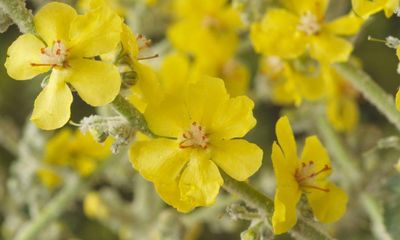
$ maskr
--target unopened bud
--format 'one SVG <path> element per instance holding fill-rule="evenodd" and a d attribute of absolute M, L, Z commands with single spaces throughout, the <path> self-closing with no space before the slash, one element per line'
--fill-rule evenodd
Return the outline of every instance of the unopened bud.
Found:
<path fill-rule="evenodd" d="M 129 71 L 121 73 L 122 80 L 123 84 L 124 87 L 128 88 L 136 84 L 137 80 L 137 73 L 134 71 Z"/>

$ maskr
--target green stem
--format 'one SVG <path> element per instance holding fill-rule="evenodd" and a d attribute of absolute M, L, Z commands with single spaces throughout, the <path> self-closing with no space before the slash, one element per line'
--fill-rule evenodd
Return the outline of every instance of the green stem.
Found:
<path fill-rule="evenodd" d="M 347 63 L 340 63 L 335 66 L 338 72 L 347 80 L 353 85 L 353 87 L 360 91 L 369 102 L 376 106 L 377 109 L 393 124 L 400 130 L 400 113 L 396 109 L 395 103 L 393 97 L 385 92 L 382 88 L 371 79 L 371 77 L 361 70 Z"/>
<path fill-rule="evenodd" d="M 24 0 L 0 0 L 0 9 L 1 9 L 12 19 L 14 23 L 16 23 L 22 33 L 35 33 L 35 30 L 33 21 L 33 17 L 31 11 L 26 8 L 26 4 Z"/>
<path fill-rule="evenodd" d="M 115 110 L 121 115 L 127 119 L 127 120 L 133 128 L 138 130 L 150 137 L 154 137 L 154 135 L 150 130 L 147 125 L 147 123 L 142 113 L 141 113 L 131 104 L 123 97 L 119 94 L 112 103 L 111 103 Z"/>
<path fill-rule="evenodd" d="M 224 181 L 223 187 L 229 192 L 234 195 L 236 195 L 243 200 L 252 207 L 256 208 L 263 214 L 269 218 L 273 215 L 274 204 L 273 200 L 259 192 L 246 182 L 239 182 L 227 175 L 221 171 Z M 301 239 L 317 239 L 321 240 L 326 239 L 334 239 L 326 233 L 322 231 L 316 227 L 310 222 L 299 217 L 297 224 L 291 231 L 292 234 L 297 236 Z"/>
<path fill-rule="evenodd" d="M 369 216 L 372 224 L 372 232 L 375 236 L 377 239 L 388 240 L 392 240 L 392 238 L 388 232 L 387 231 L 384 223 L 384 219 L 382 215 L 382 211 L 376 201 L 372 197 L 367 194 L 362 194 L 361 193 L 360 198 L 361 203 Z"/>
<path fill-rule="evenodd" d="M 339 166 L 348 180 L 353 184 L 357 184 L 361 180 L 361 176 L 360 172 L 358 168 L 355 164 L 354 161 L 346 150 L 341 140 L 338 135 L 331 126 L 328 122 L 325 116 L 320 114 L 316 119 L 318 132 L 319 132 L 330 153 L 332 154 L 336 162 Z"/>

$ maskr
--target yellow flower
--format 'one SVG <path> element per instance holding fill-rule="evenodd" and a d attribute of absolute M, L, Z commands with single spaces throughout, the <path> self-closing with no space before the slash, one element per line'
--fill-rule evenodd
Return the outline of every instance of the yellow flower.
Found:
<path fill-rule="evenodd" d="M 232 58 L 222 61 L 218 61 L 209 59 L 206 61 L 199 59 L 194 63 L 192 71 L 193 71 L 194 78 L 200 78 L 205 75 L 217 77 L 223 79 L 228 92 L 231 96 L 235 96 L 246 95 L 249 89 L 250 79 L 249 72 L 246 66 Z"/>
<path fill-rule="evenodd" d="M 135 85 L 131 89 L 133 94 L 130 96 L 130 100 L 142 113 L 149 102 L 158 102 L 160 98 L 158 95 L 160 91 L 159 81 L 155 72 L 148 66 L 139 62 L 141 60 L 149 58 L 140 56 L 141 51 L 149 46 L 150 43 L 151 42 L 141 35 L 135 36 L 127 24 L 123 24 L 121 38 L 122 50 L 128 57 L 128 64 L 131 69 L 136 72 L 137 76 L 137 80 Z M 151 58 L 155 56 L 150 56 Z"/>
<path fill-rule="evenodd" d="M 274 211 L 272 219 L 273 230 L 275 234 L 279 234 L 289 231 L 297 222 L 296 206 L 303 192 L 306 196 L 309 204 L 316 218 L 320 221 L 326 223 L 333 222 L 341 218 L 345 212 L 348 199 L 347 194 L 341 189 L 334 184 L 328 181 L 327 178 L 331 173 L 332 168 L 329 157 L 326 150 L 315 135 L 306 138 L 304 149 L 300 160 L 297 155 L 297 149 L 295 139 L 287 117 L 281 117 L 276 124 L 276 133 L 279 145 L 274 141 L 271 154 L 275 174 L 277 181 L 277 186 L 274 203 Z"/>
<path fill-rule="evenodd" d="M 325 90 L 326 86 L 325 80 L 323 74 L 321 74 L 319 67 L 311 64 L 310 66 L 305 65 L 298 69 L 290 63 L 277 56 L 267 56 L 262 59 L 260 64 L 261 72 L 267 79 L 267 83 L 270 89 L 271 99 L 275 103 L 283 105 L 289 105 L 294 104 L 298 106 L 302 103 L 303 99 L 310 101 L 314 101 L 318 100 L 326 94 Z"/>
<path fill-rule="evenodd" d="M 93 4 L 98 4 L 97 1 L 100 4 L 104 4 L 107 3 L 107 4 L 113 11 L 117 12 L 119 16 L 124 17 L 127 13 L 125 5 L 124 7 L 120 0 L 78 0 L 77 5 L 78 10 L 80 10 L 83 12 L 91 11 L 89 10 L 91 9 Z"/>
<path fill-rule="evenodd" d="M 187 212 L 198 206 L 207 206 L 213 204 L 223 182 L 218 167 L 232 177 L 239 181 L 244 181 L 256 172 L 260 168 L 263 151 L 256 145 L 241 139 L 256 123 L 252 113 L 253 103 L 248 97 L 244 96 L 230 98 L 226 91 L 222 80 L 206 77 L 200 81 L 184 86 L 183 91 L 165 96 L 161 103 L 156 105 L 149 104 L 144 114 L 149 127 L 159 138 L 133 144 L 130 153 L 130 158 L 133 165 L 146 179 L 153 182 L 157 191 L 163 200 L 182 212 Z"/>
<path fill-rule="evenodd" d="M 367 18 L 371 15 L 380 11 L 384 10 L 386 17 L 388 17 L 392 16 L 394 12 L 399 6 L 399 0 L 352 0 L 353 11 L 358 15 Z"/>
<path fill-rule="evenodd" d="M 243 95 L 245 95 L 248 91 L 250 80 L 248 69 L 241 63 L 233 59 L 227 60 L 229 61 L 218 62 L 210 60 L 208 61 L 202 61 L 196 60 L 191 62 L 189 58 L 183 54 L 177 53 L 172 53 L 165 57 L 161 66 L 160 74 L 160 79 L 163 91 L 171 93 L 173 91 L 180 91 L 180 88 L 187 84 L 187 81 L 194 83 L 193 82 L 201 81 L 204 75 L 213 76 L 223 79 L 228 92 L 232 97 Z"/>
<path fill-rule="evenodd" d="M 73 87 L 84 101 L 93 106 L 100 106 L 111 102 L 119 92 L 120 84 L 120 76 L 116 67 L 110 64 L 95 60 L 92 58 L 115 48 L 120 40 L 121 20 L 116 14 L 103 7 L 98 7 L 84 15 L 78 15 L 73 8 L 65 4 L 54 2 L 46 5 L 35 15 L 34 22 L 38 36 L 31 34 L 25 34 L 21 36 L 9 47 L 5 66 L 9 75 L 16 80 L 26 80 L 51 70 L 51 74 L 46 86 L 35 100 L 34 108 L 31 120 L 40 128 L 49 130 L 61 127 L 70 119 L 70 107 L 73 98 L 69 85 Z"/>
<path fill-rule="evenodd" d="M 63 180 L 56 172 L 49 168 L 43 167 L 45 168 L 40 168 L 36 173 L 41 183 L 49 189 L 53 189 L 59 186 L 60 186 L 63 181 Z"/>
<path fill-rule="evenodd" d="M 329 63 L 346 61 L 348 58 L 353 48 L 351 43 L 338 36 L 345 36 L 354 35 L 359 29 L 363 20 L 352 13 L 329 22 L 325 22 L 325 11 L 329 2 L 328 0 L 282 0 L 288 10 L 282 8 L 270 9 L 261 21 L 251 25 L 251 39 L 256 51 L 268 55 L 276 55 L 285 58 L 296 58 L 308 51 L 313 58 L 323 62 Z"/>
<path fill-rule="evenodd" d="M 184 0 L 175 0 L 174 4 L 177 21 L 168 29 L 167 36 L 176 49 L 192 55 L 196 58 L 211 59 L 221 59 L 226 60 L 232 57 L 239 40 L 238 35 L 238 31 L 242 24 L 239 13 L 237 10 L 230 6 L 227 0 L 194 0 L 190 1 Z"/>
<path fill-rule="evenodd" d="M 69 167 L 79 172 L 81 176 L 87 176 L 93 173 L 99 163 L 110 155 L 111 140 L 107 140 L 104 144 L 99 144 L 89 135 L 84 135 L 78 130 L 74 133 L 68 129 L 63 129 L 48 141 L 46 146 L 43 163 L 54 166 L 62 166 Z"/>
<path fill-rule="evenodd" d="M 107 207 L 103 202 L 100 197 L 98 193 L 93 191 L 86 194 L 83 204 L 83 209 L 86 216 L 90 218 L 95 219 L 101 220 L 106 219 L 109 215 L 109 211 Z"/>
<path fill-rule="evenodd" d="M 357 100 L 359 93 L 355 91 L 349 83 L 344 79 L 334 70 L 329 67 L 326 69 L 324 75 L 327 80 L 327 99 L 326 97 L 327 104 L 326 108 L 328 120 L 337 131 L 345 131 L 347 132 L 353 130 L 358 123 L 359 119 L 359 110 Z"/>

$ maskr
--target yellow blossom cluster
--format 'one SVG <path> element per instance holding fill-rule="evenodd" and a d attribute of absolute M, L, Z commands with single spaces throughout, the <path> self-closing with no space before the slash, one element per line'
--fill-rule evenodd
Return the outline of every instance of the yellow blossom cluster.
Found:
<path fill-rule="evenodd" d="M 101 161 L 105 160 L 111 153 L 110 149 L 112 141 L 108 140 L 103 144 L 99 144 L 88 134 L 84 135 L 78 130 L 74 132 L 68 129 L 63 129 L 49 140 L 45 149 L 42 163 L 42 166 L 38 169 L 37 174 L 41 182 L 50 189 L 59 186 L 63 181 L 62 177 L 57 171 L 56 169 L 69 168 L 77 172 L 80 176 L 85 177 L 89 176 L 94 172 Z"/>
<path fill-rule="evenodd" d="M 323 100 L 326 104 L 326 112 L 333 126 L 340 131 L 350 131 L 357 125 L 359 113 L 354 91 L 341 91 L 345 89 L 351 89 L 345 80 L 341 79 L 331 67 L 332 63 L 348 61 L 350 55 L 353 48 L 351 42 L 343 38 L 357 33 L 364 20 L 352 13 L 327 22 L 325 16 L 329 1 L 325 0 L 316 0 L 296 1 L 286 0 L 282 2 L 283 7 L 270 9 L 261 21 L 251 24 L 251 39 L 256 51 L 264 56 L 260 64 L 261 72 L 267 79 L 271 94 L 271 100 L 279 104 L 299 106 L 303 100 L 312 101 Z"/>
<path fill-rule="evenodd" d="M 359 121 L 358 92 L 333 68 L 334 64 L 348 62 L 354 47 L 350 38 L 358 33 L 366 18 L 382 9 L 389 18 L 399 5 L 398 0 L 352 1 L 352 12 L 328 21 L 327 10 L 330 0 L 281 0 L 279 7 L 268 8 L 261 20 L 252 22 L 247 29 L 240 12 L 227 0 L 173 0 L 173 20 L 165 34 L 174 49 L 160 59 L 160 68 L 156 70 L 140 61 L 160 57 L 156 55 L 143 55 L 151 43 L 143 36 L 134 34 L 122 17 L 127 13 L 111 7 L 103 0 L 80 1 L 81 15 L 68 4 L 53 2 L 41 8 L 34 17 L 36 32 L 23 34 L 9 47 L 5 64 L 8 74 L 16 80 L 29 80 L 41 74 L 47 74 L 41 91 L 35 101 L 31 119 L 39 128 L 50 130 L 62 127 L 69 121 L 74 91 L 88 104 L 96 107 L 112 103 L 119 93 L 126 98 L 143 116 L 151 135 L 136 138 L 128 152 L 133 166 L 144 178 L 153 183 L 157 192 L 164 201 L 181 212 L 188 212 L 199 206 L 209 206 L 215 202 L 226 174 L 238 181 L 246 181 L 260 169 L 263 159 L 263 149 L 245 139 L 246 135 L 258 123 L 253 114 L 255 102 L 248 96 L 252 75 L 247 67 L 237 56 L 241 33 L 246 33 L 256 53 L 261 55 L 257 70 L 268 83 L 272 102 L 282 105 L 300 106 L 303 101 L 319 101 L 324 103 L 327 117 L 337 131 L 351 131 Z M 297 205 L 304 194 L 316 219 L 325 223 L 337 221 L 345 214 L 348 198 L 345 192 L 327 179 L 333 170 L 327 151 L 316 136 L 306 138 L 302 156 L 298 156 L 295 138 L 287 117 L 281 117 L 276 124 L 277 142 L 273 143 L 271 156 L 277 184 L 271 225 L 275 234 L 285 233 L 295 225 L 297 220 Z M 53 168 L 70 167 L 84 177 L 93 173 L 98 163 L 109 155 L 110 141 L 101 145 L 79 131 L 61 130 L 47 144 L 44 156 L 44 167 L 37 172 L 41 182 L 50 188 L 60 185 L 62 180 Z M 85 200 L 85 211 L 89 217 L 101 219 L 110 214 L 96 193 L 89 193 Z M 400 94 L 396 101 L 400 107 Z"/>

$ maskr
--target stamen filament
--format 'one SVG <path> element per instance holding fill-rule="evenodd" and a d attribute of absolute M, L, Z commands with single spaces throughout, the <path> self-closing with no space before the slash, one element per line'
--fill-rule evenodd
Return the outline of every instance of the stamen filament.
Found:
<path fill-rule="evenodd" d="M 368 35 L 368 39 L 369 41 L 378 42 L 385 43 L 386 45 L 386 40 L 376 38 L 369 36 Z"/>
<path fill-rule="evenodd" d="M 144 57 L 138 57 L 138 60 L 144 60 L 153 59 L 159 57 L 159 54 L 155 54 L 155 55 Z"/>

